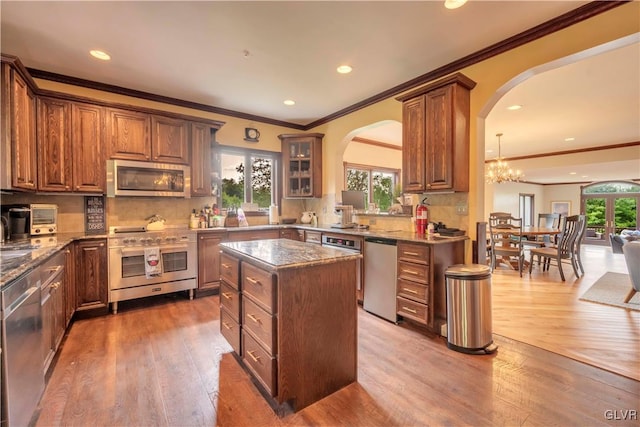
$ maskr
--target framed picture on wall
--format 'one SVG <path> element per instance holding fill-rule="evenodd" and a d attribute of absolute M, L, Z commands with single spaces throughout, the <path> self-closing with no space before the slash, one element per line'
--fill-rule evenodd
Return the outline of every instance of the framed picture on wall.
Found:
<path fill-rule="evenodd" d="M 551 204 L 551 212 L 554 213 L 558 213 L 562 215 L 564 217 L 569 216 L 571 211 L 571 202 L 569 201 L 552 201 Z"/>

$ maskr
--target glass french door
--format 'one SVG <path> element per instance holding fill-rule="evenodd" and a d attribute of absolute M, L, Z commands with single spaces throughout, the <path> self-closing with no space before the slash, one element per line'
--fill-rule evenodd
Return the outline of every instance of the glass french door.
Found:
<path fill-rule="evenodd" d="M 609 233 L 618 234 L 624 229 L 637 229 L 638 225 L 638 205 L 640 200 L 640 196 L 619 194 L 609 194 L 601 195 L 583 195 L 583 211 L 587 218 L 587 228 L 584 243 L 609 245 Z"/>

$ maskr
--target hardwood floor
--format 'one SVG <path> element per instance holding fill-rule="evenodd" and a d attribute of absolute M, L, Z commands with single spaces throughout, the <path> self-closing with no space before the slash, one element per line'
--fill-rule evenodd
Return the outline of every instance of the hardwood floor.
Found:
<path fill-rule="evenodd" d="M 637 425 L 640 408 L 640 382 L 638 378 L 640 313 L 577 300 L 606 271 L 626 272 L 623 258 L 598 247 L 583 247 L 586 276 L 578 280 L 570 273 L 563 284 L 553 267 L 550 273 L 536 271 L 520 279 L 517 273 L 501 269 L 492 276 L 494 336 L 499 348 L 495 355 L 470 356 L 447 349 L 445 338 L 424 335 L 410 328 L 393 325 L 359 309 L 358 326 L 358 381 L 299 412 L 278 419 L 233 356 L 225 353 L 218 369 L 218 358 L 223 346 L 218 324 L 218 296 L 209 296 L 190 301 L 181 296 L 167 296 L 121 303 L 119 314 L 77 321 L 70 328 L 41 403 L 37 426 L 84 425 L 141 425 L 299 426 L 312 425 L 338 426 L 507 425 Z"/>
<path fill-rule="evenodd" d="M 505 267 L 496 270 L 492 276 L 493 333 L 536 346 L 640 381 L 640 312 L 579 300 L 582 295 L 607 271 L 629 274 L 622 254 L 613 254 L 608 246 L 582 245 L 582 259 L 586 271 L 583 277 L 576 279 L 570 266 L 564 267 L 566 282 L 562 282 L 557 268 L 551 267 L 549 272 L 543 272 L 535 264 L 531 275 L 525 273 L 521 279 L 516 272 Z"/>

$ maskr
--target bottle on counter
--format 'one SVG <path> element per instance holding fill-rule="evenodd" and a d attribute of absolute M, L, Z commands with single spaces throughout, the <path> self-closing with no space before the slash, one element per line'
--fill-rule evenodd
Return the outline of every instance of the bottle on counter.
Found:
<path fill-rule="evenodd" d="M 196 210 L 194 209 L 193 209 L 191 214 L 189 222 L 189 226 L 191 229 L 195 229 L 199 227 L 199 218 L 196 214 Z"/>

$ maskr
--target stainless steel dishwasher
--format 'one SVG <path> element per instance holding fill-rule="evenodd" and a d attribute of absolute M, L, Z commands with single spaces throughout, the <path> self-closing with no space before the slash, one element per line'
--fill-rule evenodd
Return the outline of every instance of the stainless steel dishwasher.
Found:
<path fill-rule="evenodd" d="M 41 349 L 42 345 L 41 285 L 39 268 L 24 274 L 9 284 L 4 286 L 1 293 L 2 299 L 2 382 L 3 386 L 2 395 L 2 425 L 17 426 L 24 426 L 28 425 L 44 390 L 43 362 Z"/>
<path fill-rule="evenodd" d="M 372 237 L 365 237 L 364 246 L 364 267 L 365 267 L 363 308 L 367 311 L 371 313 L 393 322 L 397 322 L 396 309 L 397 254 L 397 240 L 384 238 Z"/>

